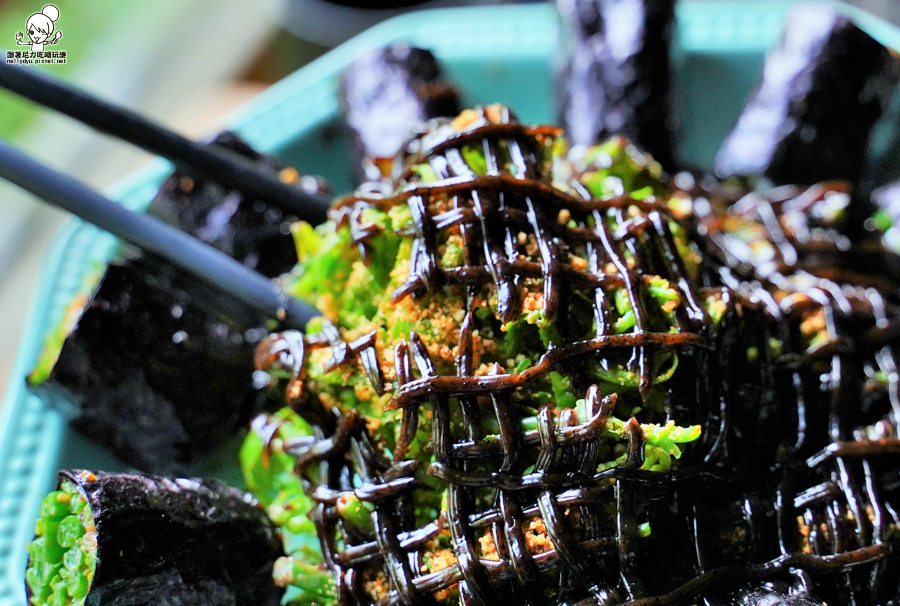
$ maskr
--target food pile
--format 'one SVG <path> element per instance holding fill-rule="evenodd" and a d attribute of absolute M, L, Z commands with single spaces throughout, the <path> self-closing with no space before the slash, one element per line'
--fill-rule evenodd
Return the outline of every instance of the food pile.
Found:
<path fill-rule="evenodd" d="M 777 190 L 778 199 L 751 193 L 736 201 L 662 178 L 659 166 L 622 137 L 566 156 L 557 128 L 521 126 L 504 107 L 490 106 L 429 125 L 396 160 L 393 186 L 344 198 L 335 206 L 333 224 L 296 230 L 302 261 L 288 288 L 324 311 L 305 335 L 291 331 L 270 336 L 259 350 L 259 364 L 277 382 L 290 408 L 257 420 L 243 452 L 250 485 L 268 490 L 288 532 L 323 538 L 314 562 L 335 575 L 337 592 L 346 602 L 387 603 L 518 600 L 623 602 L 657 595 L 666 604 L 723 585 L 729 593 L 764 579 L 786 592 L 793 573 L 824 601 L 893 591 L 888 537 L 896 530 L 894 467 L 880 456 L 898 445 L 890 381 L 899 312 L 892 282 L 845 268 L 856 253 L 837 229 L 851 199 L 838 183 Z M 303 550 L 281 565 L 280 583 L 305 585 Z M 297 472 L 305 497 L 293 503 L 289 495 L 298 488 Z M 310 521 L 287 512 L 312 510 Z"/>
<path fill-rule="evenodd" d="M 366 120 L 347 120 L 366 179 L 355 192 L 337 199 L 325 224 L 292 223 L 289 233 L 299 262 L 279 280 L 285 292 L 315 304 L 322 314 L 301 331 L 272 330 L 262 321 L 198 305 L 193 324 L 178 331 L 227 337 L 220 326 L 234 326 L 241 338 L 229 339 L 237 377 L 257 389 L 215 412 L 221 423 L 159 379 L 180 363 L 167 325 L 163 360 L 139 371 L 160 406 L 147 409 L 150 421 L 117 421 L 123 456 L 146 472 L 161 473 L 165 465 L 189 465 L 201 438 L 240 424 L 255 406 L 268 410 L 253 420 L 239 456 L 249 496 L 211 481 L 68 470 L 43 506 L 26 578 L 31 604 L 379 604 L 886 604 L 900 600 L 899 376 L 895 352 L 900 337 L 897 256 L 881 238 L 893 226 L 845 181 L 796 178 L 802 185 L 784 185 L 778 177 L 798 142 L 780 130 L 754 133 L 774 150 L 755 174 L 725 179 L 666 169 L 641 147 L 640 112 L 624 113 L 626 124 L 600 119 L 578 130 L 589 141 L 571 144 L 560 127 L 523 125 L 505 105 L 487 105 L 456 112 L 455 97 L 426 51 L 391 46 L 348 71 L 341 86 L 344 116 L 378 116 L 403 97 L 408 117 L 379 122 L 376 140 L 383 145 L 392 127 L 402 133 L 392 156 L 366 149 Z M 568 70 L 563 123 L 596 103 L 607 117 L 619 111 L 611 73 L 622 69 L 629 95 L 656 90 L 665 101 L 669 82 L 654 69 L 645 77 L 615 51 L 613 2 L 560 2 L 564 14 L 584 20 Z M 833 48 L 859 32 L 845 18 L 818 16 L 816 35 L 800 39 L 822 51 L 782 83 L 787 102 L 771 103 L 772 87 L 760 86 L 750 103 L 817 132 L 808 144 L 834 141 L 815 106 L 796 102 L 797 89 L 819 83 L 847 60 Z M 896 57 L 867 43 L 853 47 L 871 58 L 863 109 L 866 137 Z M 669 34 L 672 3 L 646 2 L 635 54 L 650 62 L 668 49 L 647 39 Z M 128 305 L 86 304 L 120 321 L 136 309 L 140 326 L 182 315 L 163 297 L 144 308 L 128 296 Z M 102 354 L 55 340 L 56 369 Z M 177 176 L 159 200 L 170 199 L 177 188 L 184 210 L 203 190 Z M 99 410 L 111 420 L 131 410 L 109 395 Z M 255 208 L 252 201 L 231 200 L 232 218 Z M 175 304 L 183 313 L 196 295 L 184 286 Z M 285 181 L 303 185 L 298 172 L 272 164 Z M 53 390 L 58 369 L 33 382 Z M 153 447 L 144 455 L 127 436 L 136 434 Z M 861 158 L 850 154 L 845 165 L 859 175 Z M 748 135 L 746 118 L 726 143 Z M 803 46 L 789 34 L 780 53 Z M 598 56 L 602 69 L 577 63 Z M 97 331 L 82 321 L 73 334 Z M 209 219 L 184 229 L 202 233 Z"/>

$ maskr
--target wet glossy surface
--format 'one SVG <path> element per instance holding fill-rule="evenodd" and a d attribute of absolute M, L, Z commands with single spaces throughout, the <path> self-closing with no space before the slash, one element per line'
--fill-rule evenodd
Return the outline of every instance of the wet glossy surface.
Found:
<path fill-rule="evenodd" d="M 97 568 L 86 602 L 98 606 L 141 606 L 153 604 L 190 604 L 198 606 L 277 606 L 283 591 L 272 585 L 271 572 L 275 560 L 283 555 L 281 541 L 263 509 L 249 496 L 214 480 L 168 479 L 133 475 L 72 470 L 60 473 L 60 479 L 74 483 L 88 500 L 97 528 Z"/>
<path fill-rule="evenodd" d="M 573 144 L 589 145 L 617 134 L 624 135 L 650 153 L 668 169 L 674 169 L 670 61 L 669 49 L 674 25 L 674 0 L 619 0 L 608 2 L 565 0 L 558 3 L 564 15 L 569 15 L 570 29 L 563 36 L 563 52 L 568 54 L 568 59 L 558 77 L 559 86 L 557 95 L 559 122 Z"/>
<path fill-rule="evenodd" d="M 862 173 L 870 130 L 887 109 L 900 75 L 900 64 L 897 57 L 842 15 L 823 5 L 812 5 L 795 9 L 787 22 L 781 42 L 768 56 L 761 81 L 717 155 L 716 172 L 722 176 L 763 174 L 776 183 L 812 183 L 826 179 L 858 180 Z"/>

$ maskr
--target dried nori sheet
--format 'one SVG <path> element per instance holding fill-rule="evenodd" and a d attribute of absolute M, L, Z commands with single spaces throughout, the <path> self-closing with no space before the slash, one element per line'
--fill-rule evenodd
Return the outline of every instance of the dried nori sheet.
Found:
<path fill-rule="evenodd" d="M 273 584 L 272 571 L 275 560 L 285 554 L 275 527 L 264 511 L 251 496 L 215 480 L 201 479 L 178 479 L 70 470 L 59 472 L 60 483 L 68 481 L 79 487 L 91 508 L 97 531 L 97 566 L 86 602 L 94 606 L 131 606 L 169 604 L 260 606 L 279 604 L 283 591 Z"/>
<path fill-rule="evenodd" d="M 674 168 L 672 129 L 670 123 L 670 74 L 669 55 L 674 19 L 674 0 L 558 0 L 557 4 L 567 24 L 570 54 L 558 77 L 558 112 L 560 123 L 572 143 L 578 145 L 591 145 L 618 134 L 625 135 L 638 146 L 648 152 L 667 169 Z"/>
<path fill-rule="evenodd" d="M 63 407 L 73 403 L 77 411 L 71 425 L 141 471 L 164 474 L 182 473 L 195 459 L 243 428 L 261 404 L 252 384 L 255 343 L 266 334 L 267 318 L 205 283 L 151 255 L 109 266 L 73 331 L 67 337 L 54 368 L 47 379 L 30 387 L 44 398 Z M 265 275 L 274 277 L 290 270 L 297 261 L 290 225 L 296 219 L 261 201 L 250 200 L 213 182 L 178 171 L 166 180 L 148 211 Z M 234 135 L 225 132 L 210 142 L 247 156 L 264 170 L 281 171 L 297 186 L 319 191 L 325 187 L 316 178 L 304 177 L 273 159 L 258 154 Z"/>
<path fill-rule="evenodd" d="M 352 166 L 360 182 L 380 178 L 375 166 L 364 167 L 367 158 L 392 158 L 400 149 L 415 127 L 426 119 L 456 116 L 461 110 L 460 97 L 454 87 L 447 81 L 437 60 L 431 52 L 399 43 L 375 51 L 356 60 L 341 75 L 339 95 L 344 121 L 350 134 L 349 148 Z"/>
<path fill-rule="evenodd" d="M 858 180 L 864 167 L 870 131 L 889 105 L 898 80 L 898 60 L 896 55 L 853 24 L 849 18 L 826 6 L 809 4 L 797 7 L 789 14 L 781 41 L 767 57 L 761 81 L 749 98 L 735 126 L 723 143 L 716 157 L 716 171 L 720 176 L 763 175 L 778 184 L 789 183 L 808 184 L 830 179 Z"/>
<path fill-rule="evenodd" d="M 48 379 L 32 388 L 53 398 L 62 395 L 79 410 L 71 425 L 140 470 L 172 474 L 244 426 L 258 406 L 252 385 L 254 344 L 264 335 L 265 318 L 207 284 L 151 255 L 110 266 L 74 330 L 66 339 L 61 354 Z"/>
<path fill-rule="evenodd" d="M 290 227 L 297 219 L 266 202 L 259 200 L 247 200 L 238 192 L 228 190 L 215 181 L 179 170 L 166 180 L 148 209 L 149 213 L 192 235 L 223 252 L 250 268 L 270 277 L 275 277 L 291 269 L 296 262 L 296 252 L 290 234 Z M 283 179 L 312 194 L 324 193 L 327 187 L 317 178 L 300 174 L 273 158 L 259 154 L 233 133 L 223 131 L 208 143 L 235 152 L 253 161 L 260 170 L 283 175 Z"/>

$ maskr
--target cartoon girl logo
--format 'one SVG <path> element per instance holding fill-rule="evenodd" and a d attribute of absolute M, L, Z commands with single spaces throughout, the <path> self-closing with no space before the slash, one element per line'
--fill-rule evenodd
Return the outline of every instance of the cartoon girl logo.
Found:
<path fill-rule="evenodd" d="M 54 4 L 49 4 L 44 6 L 41 12 L 33 14 L 29 17 L 26 23 L 26 28 L 28 36 L 28 41 L 24 41 L 24 36 L 22 31 L 17 32 L 16 37 L 17 46 L 31 46 L 31 51 L 43 51 L 45 45 L 54 45 L 58 43 L 62 37 L 62 31 L 57 31 L 54 37 L 50 38 L 54 31 L 54 22 L 58 20 L 59 16 L 59 10 Z"/>

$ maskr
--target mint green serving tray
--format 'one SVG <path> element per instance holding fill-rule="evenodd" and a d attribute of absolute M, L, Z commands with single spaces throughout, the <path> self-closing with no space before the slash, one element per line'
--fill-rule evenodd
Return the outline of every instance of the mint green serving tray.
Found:
<path fill-rule="evenodd" d="M 509 104 L 524 122 L 553 121 L 553 68 L 559 23 L 549 5 L 531 5 L 465 9 L 446 9 L 409 14 L 378 25 L 315 61 L 260 95 L 231 121 L 234 129 L 258 150 L 278 155 L 307 173 L 324 175 L 340 193 L 349 189 L 350 177 L 338 115 L 336 77 L 351 60 L 362 53 L 400 39 L 434 51 L 463 92 L 467 105 L 498 102 Z M 24 377 L 33 365 L 47 331 L 58 323 L 69 300 L 91 267 L 108 259 L 118 246 L 112 237 L 80 221 L 72 221 L 58 234 L 44 267 L 37 304 L 24 336 L 0 413 L 0 606 L 24 606 L 25 545 L 33 536 L 34 522 L 42 496 L 55 485 L 57 469 L 71 467 L 122 469 L 121 463 L 68 428 L 64 416 L 24 390 Z M 676 73 L 680 158 L 699 167 L 708 167 L 721 140 L 735 120 L 749 91 L 757 80 L 766 50 L 778 39 L 789 4 L 780 0 L 685 0 L 678 6 L 678 26 L 673 61 Z M 111 194 L 129 208 L 144 210 L 170 167 L 159 161 L 119 185 Z M 885 44 L 900 49 L 900 31 L 868 15 L 853 11 L 860 25 Z M 235 476 L 236 463 L 228 468 L 200 468 L 197 473 L 212 473 L 229 478 Z"/>

